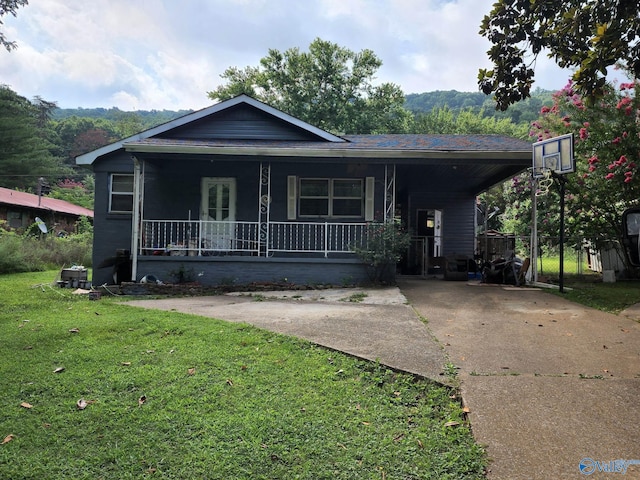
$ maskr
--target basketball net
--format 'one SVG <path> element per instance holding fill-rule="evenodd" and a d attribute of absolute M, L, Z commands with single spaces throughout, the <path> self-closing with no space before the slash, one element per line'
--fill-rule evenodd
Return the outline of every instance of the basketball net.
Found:
<path fill-rule="evenodd" d="M 547 195 L 551 186 L 553 185 L 554 181 L 552 175 L 552 170 L 544 167 L 541 171 L 542 177 L 533 180 L 537 180 L 537 187 L 535 191 L 535 197 L 543 196 Z"/>

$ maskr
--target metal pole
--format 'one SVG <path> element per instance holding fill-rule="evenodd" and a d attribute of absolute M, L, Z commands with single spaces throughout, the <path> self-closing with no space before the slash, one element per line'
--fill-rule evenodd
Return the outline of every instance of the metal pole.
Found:
<path fill-rule="evenodd" d="M 565 227 L 565 187 L 566 179 L 562 176 L 555 174 L 553 175 L 558 179 L 560 186 L 560 255 L 559 262 L 560 260 L 559 271 L 559 289 L 560 293 L 564 293 L 564 257 Z"/>

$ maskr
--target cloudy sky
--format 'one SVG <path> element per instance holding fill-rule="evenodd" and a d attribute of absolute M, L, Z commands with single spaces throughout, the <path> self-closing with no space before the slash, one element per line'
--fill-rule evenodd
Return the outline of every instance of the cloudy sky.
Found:
<path fill-rule="evenodd" d="M 18 48 L 10 52 L 0 48 L 0 81 L 28 99 L 38 95 L 65 108 L 117 107 L 123 110 L 152 109 L 198 109 L 212 104 L 205 94 L 222 82 L 220 76 L 227 67 L 257 66 L 271 47 L 283 51 L 293 47 L 303 50 L 317 37 L 356 51 L 370 49 L 384 62 L 376 77 L 381 82 L 395 82 L 408 94 L 442 90 L 477 91 L 477 70 L 490 66 L 485 53 L 490 44 L 477 34 L 482 17 L 490 11 L 493 0 L 52 0 L 30 0 L 29 5 L 19 9 L 17 17 L 5 16 L 3 30 L 8 38 L 18 43 Z M 571 73 L 560 70 L 545 58 L 537 61 L 535 86 L 547 89 L 560 89 Z"/>

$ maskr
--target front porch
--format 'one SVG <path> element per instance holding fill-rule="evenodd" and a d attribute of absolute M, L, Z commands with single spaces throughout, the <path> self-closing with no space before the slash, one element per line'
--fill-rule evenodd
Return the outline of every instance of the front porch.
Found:
<path fill-rule="evenodd" d="M 206 221 L 200 220 L 142 220 L 141 225 L 138 252 L 139 256 L 188 256 L 193 257 L 235 255 L 261 256 L 266 257 L 306 254 L 311 257 L 321 257 L 326 258 L 334 254 L 353 254 L 354 247 L 360 247 L 366 244 L 367 223 L 293 222 Z"/>
<path fill-rule="evenodd" d="M 136 251 L 133 256 L 137 279 L 151 275 L 164 282 L 197 282 L 208 285 L 238 285 L 260 282 L 278 282 L 313 285 L 325 284 L 338 285 L 364 284 L 370 280 L 367 268 L 355 254 L 353 249 L 366 243 L 368 223 L 302 222 L 263 222 L 184 220 L 145 220 L 141 221 Z"/>

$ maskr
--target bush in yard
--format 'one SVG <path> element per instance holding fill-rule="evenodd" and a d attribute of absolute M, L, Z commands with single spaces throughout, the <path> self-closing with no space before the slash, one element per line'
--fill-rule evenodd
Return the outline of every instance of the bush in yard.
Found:
<path fill-rule="evenodd" d="M 35 271 L 42 271 L 48 269 L 55 269 L 65 266 L 78 265 L 91 266 L 92 252 L 92 227 L 88 219 L 81 219 L 78 223 L 78 233 L 64 237 L 57 237 L 53 235 L 31 234 L 32 228 L 27 229 L 27 233 L 21 235 L 11 231 L 0 228 L 0 274 Z"/>
<path fill-rule="evenodd" d="M 408 249 L 410 242 L 410 235 L 402 229 L 398 221 L 391 222 L 375 222 L 368 224 L 366 232 L 366 243 L 361 247 L 354 247 L 354 251 L 358 256 L 369 267 L 369 274 L 372 281 L 377 284 L 393 284 L 395 281 L 396 265 Z"/>

